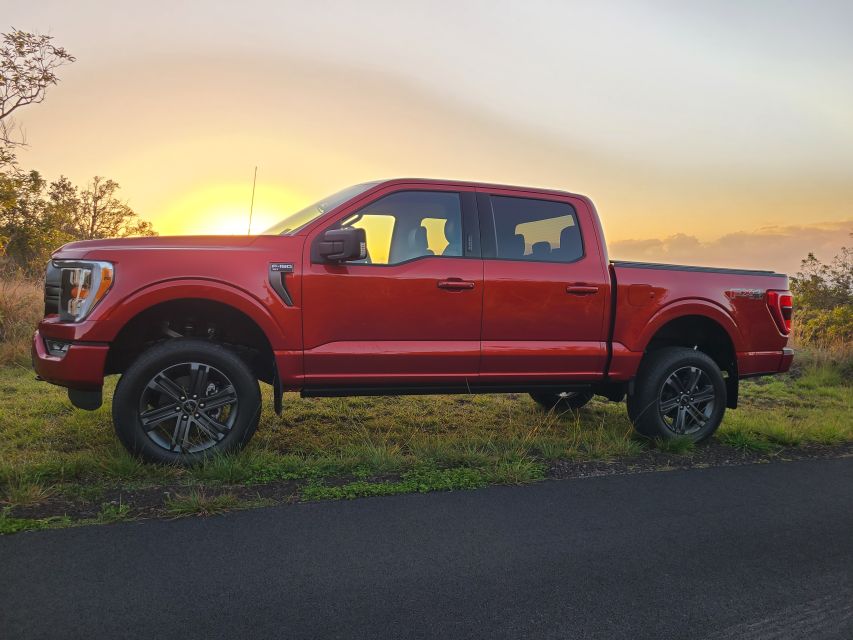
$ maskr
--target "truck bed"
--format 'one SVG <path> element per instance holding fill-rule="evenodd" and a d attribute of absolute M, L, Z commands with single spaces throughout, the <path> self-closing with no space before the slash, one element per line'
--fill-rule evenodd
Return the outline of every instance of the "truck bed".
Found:
<path fill-rule="evenodd" d="M 740 366 L 739 376 L 746 376 L 778 371 L 782 364 L 780 360 L 788 338 L 779 331 L 767 305 L 766 294 L 767 290 L 788 290 L 787 275 L 770 271 L 622 261 L 611 261 L 610 268 L 613 287 L 612 357 L 609 372 L 612 379 L 633 378 L 648 340 L 670 321 L 687 316 L 699 316 L 713 320 L 727 331 Z"/>

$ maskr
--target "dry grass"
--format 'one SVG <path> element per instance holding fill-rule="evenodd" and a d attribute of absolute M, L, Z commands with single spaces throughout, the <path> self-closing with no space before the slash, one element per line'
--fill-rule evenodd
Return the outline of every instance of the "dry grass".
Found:
<path fill-rule="evenodd" d="M 14 276 L 1 276 L 0 281 L 0 364 L 6 364 L 26 361 L 29 354 L 31 336 L 42 316 L 43 308 L 43 290 L 40 282 L 24 279 Z"/>

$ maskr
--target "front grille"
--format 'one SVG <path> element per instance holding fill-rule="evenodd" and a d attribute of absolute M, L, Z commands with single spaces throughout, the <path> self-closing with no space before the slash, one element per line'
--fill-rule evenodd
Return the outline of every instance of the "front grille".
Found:
<path fill-rule="evenodd" d="M 45 279 L 44 296 L 44 314 L 46 315 L 59 313 L 59 309 L 61 285 L 61 271 L 51 260 L 47 266 Z"/>

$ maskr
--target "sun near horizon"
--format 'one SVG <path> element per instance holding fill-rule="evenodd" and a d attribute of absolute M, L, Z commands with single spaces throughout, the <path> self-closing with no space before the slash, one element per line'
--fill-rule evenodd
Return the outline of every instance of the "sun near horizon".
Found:
<path fill-rule="evenodd" d="M 200 185 L 167 202 L 158 218 L 156 230 L 160 235 L 240 235 L 260 233 L 291 213 L 310 204 L 311 198 L 277 185 L 259 181 L 254 190 L 254 205 L 252 201 L 252 183 L 251 176 L 248 183 L 232 183 Z M 251 228 L 248 227 L 251 212 Z"/>

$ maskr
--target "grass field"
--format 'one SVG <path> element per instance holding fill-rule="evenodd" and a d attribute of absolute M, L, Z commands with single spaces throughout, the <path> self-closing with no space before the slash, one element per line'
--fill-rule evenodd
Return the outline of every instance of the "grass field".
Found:
<path fill-rule="evenodd" d="M 435 396 L 330 399 L 303 399 L 288 393 L 282 417 L 273 414 L 269 387 L 264 387 L 265 409 L 257 435 L 242 455 L 217 458 L 192 470 L 142 464 L 125 453 L 112 432 L 109 409 L 114 378 L 107 383 L 104 408 L 92 413 L 71 408 L 62 389 L 36 382 L 29 367 L 14 364 L 0 370 L 0 532 L 157 516 L 175 517 L 298 500 L 330 499 L 420 491 L 472 488 L 494 483 L 525 483 L 545 478 L 556 461 L 619 460 L 641 458 L 657 445 L 672 455 L 696 456 L 706 448 L 681 441 L 656 445 L 635 438 L 623 404 L 595 400 L 578 413 L 545 413 L 525 395 Z M 830 446 L 853 442 L 853 383 L 849 361 L 807 354 L 799 358 L 792 374 L 743 382 L 740 408 L 729 412 L 711 447 L 773 455 L 804 446 Z"/>

